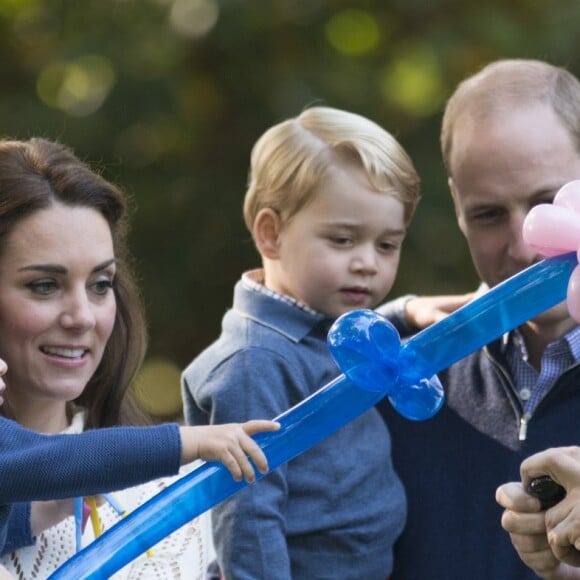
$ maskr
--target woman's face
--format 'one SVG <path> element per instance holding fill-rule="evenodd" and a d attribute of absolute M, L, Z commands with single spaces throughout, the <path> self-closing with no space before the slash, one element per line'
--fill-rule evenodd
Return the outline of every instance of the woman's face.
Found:
<path fill-rule="evenodd" d="M 24 410 L 50 408 L 49 402 L 65 402 L 78 398 L 99 365 L 114 325 L 116 306 L 112 285 L 115 273 L 115 259 L 110 227 L 100 213 L 90 208 L 70 207 L 57 203 L 20 221 L 6 238 L 0 257 L 0 356 L 8 365 L 5 398 L 17 419 Z"/>

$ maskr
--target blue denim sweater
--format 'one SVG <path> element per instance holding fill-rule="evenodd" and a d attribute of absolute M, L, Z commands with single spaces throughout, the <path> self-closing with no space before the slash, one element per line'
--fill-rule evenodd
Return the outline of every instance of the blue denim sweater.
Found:
<path fill-rule="evenodd" d="M 433 419 L 418 423 L 409 421 L 398 415 L 385 399 L 379 406 L 391 432 L 394 464 L 405 486 L 408 498 L 407 525 L 395 548 L 395 566 L 392 579 L 483 580 L 531 580 L 538 577 L 521 562 L 500 522 L 502 510 L 495 500 L 495 489 L 504 482 L 520 480 L 519 469 L 521 461 L 532 454 L 550 447 L 580 444 L 580 365 L 575 364 L 562 374 L 536 409 L 528 424 L 525 440 L 519 440 L 520 424 L 523 411 L 498 340 L 455 364 L 439 375 L 446 391 L 446 404 Z"/>
<path fill-rule="evenodd" d="M 392 547 L 404 524 L 406 510 L 403 489 L 392 467 L 389 434 L 377 410 L 373 408 L 306 452 L 276 470 L 254 485 L 248 487 L 213 509 L 214 535 L 220 566 L 227 579 L 300 579 L 384 580 L 392 569 Z M 326 335 L 331 321 L 245 287 L 240 281 L 236 286 L 233 307 L 224 317 L 221 336 L 184 370 L 183 380 L 186 420 L 192 424 L 221 423 L 259 418 L 270 419 L 298 403 L 339 374 L 326 346 Z"/>
<path fill-rule="evenodd" d="M 7 553 L 33 542 L 30 526 L 30 504 L 24 502 L 91 495 L 125 488 L 160 477 L 177 473 L 180 465 L 181 443 L 177 425 L 173 424 L 147 428 L 129 427 L 93 430 L 79 435 L 42 435 L 23 428 L 16 423 L 0 416 L 0 553 Z"/>

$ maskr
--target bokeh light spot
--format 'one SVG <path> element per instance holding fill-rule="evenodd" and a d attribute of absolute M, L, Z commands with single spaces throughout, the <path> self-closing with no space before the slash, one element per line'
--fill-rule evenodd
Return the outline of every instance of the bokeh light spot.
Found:
<path fill-rule="evenodd" d="M 148 413 L 156 417 L 175 417 L 181 414 L 182 407 L 180 386 L 181 374 L 180 368 L 173 362 L 165 358 L 150 358 L 144 362 L 135 383 L 135 394 L 141 407 Z"/>
<path fill-rule="evenodd" d="M 174 30 L 181 35 L 190 38 L 197 38 L 206 35 L 216 25 L 219 15 L 219 8 L 216 0 L 176 0 L 173 5 L 170 12 L 170 22 Z"/>
<path fill-rule="evenodd" d="M 107 58 L 99 55 L 86 55 L 68 62 L 54 62 L 46 66 L 41 72 L 37 81 L 37 92 L 41 100 L 50 107 L 60 109 L 71 115 L 80 117 L 89 115 L 97 111 L 104 102 L 115 84 L 116 76 L 113 66 Z"/>
<path fill-rule="evenodd" d="M 353 56 L 367 53 L 372 50 L 378 45 L 380 38 L 380 30 L 376 19 L 366 11 L 357 9 L 350 9 L 339 12 L 330 18 L 325 27 L 325 34 L 330 45 L 336 50 L 344 55 Z"/>
<path fill-rule="evenodd" d="M 428 116 L 440 110 L 445 98 L 445 90 L 438 61 L 432 51 L 428 48 L 420 46 L 415 46 L 399 55 L 383 72 L 381 82 L 381 89 L 387 101 L 412 115 L 420 117 Z"/>

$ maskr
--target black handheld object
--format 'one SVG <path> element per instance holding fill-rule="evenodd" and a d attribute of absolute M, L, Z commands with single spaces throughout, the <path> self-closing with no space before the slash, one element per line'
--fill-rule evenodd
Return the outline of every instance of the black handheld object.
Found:
<path fill-rule="evenodd" d="M 554 481 L 547 475 L 543 475 L 533 479 L 527 489 L 527 492 L 540 500 L 542 510 L 546 510 L 560 502 L 565 497 L 566 493 L 565 489 Z"/>

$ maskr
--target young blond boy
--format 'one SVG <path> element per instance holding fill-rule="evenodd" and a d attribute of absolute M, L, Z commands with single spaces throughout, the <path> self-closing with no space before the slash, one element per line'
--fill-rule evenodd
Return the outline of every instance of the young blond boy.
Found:
<path fill-rule="evenodd" d="M 325 107 L 314 107 L 267 130 L 252 150 L 250 181 L 244 204 L 244 217 L 262 260 L 262 269 L 245 273 L 235 287 L 233 307 L 224 316 L 221 336 L 189 365 L 182 376 L 186 420 L 193 425 L 244 420 L 249 417 L 272 418 L 294 406 L 340 373 L 326 347 L 326 333 L 337 316 L 354 309 L 376 307 L 390 290 L 395 280 L 403 239 L 419 198 L 419 179 L 410 158 L 392 136 L 376 124 L 356 114 Z M 219 565 L 226 578 L 326 579 L 385 579 L 392 570 L 392 547 L 406 520 L 405 495 L 390 459 L 390 437 L 378 412 L 373 408 L 318 445 L 214 509 L 213 526 Z"/>

